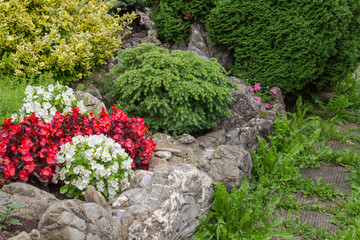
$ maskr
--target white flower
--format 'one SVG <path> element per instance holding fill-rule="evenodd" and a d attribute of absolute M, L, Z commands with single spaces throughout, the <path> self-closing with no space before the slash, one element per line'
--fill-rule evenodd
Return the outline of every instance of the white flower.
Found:
<path fill-rule="evenodd" d="M 51 102 L 45 102 L 44 101 L 43 106 L 45 109 L 49 109 L 53 106 L 49 103 Z"/>
<path fill-rule="evenodd" d="M 108 191 L 108 198 L 111 199 L 117 195 L 117 192 L 120 188 L 124 190 L 129 186 L 129 181 L 128 177 L 132 177 L 134 175 L 131 167 L 132 160 L 124 151 L 119 144 L 112 139 L 100 134 L 101 135 L 83 136 L 77 136 L 71 139 L 72 141 L 61 146 L 57 155 L 59 163 L 63 163 L 61 171 L 57 170 L 56 171 L 57 178 L 62 180 L 75 187 L 75 194 L 82 195 L 89 184 L 93 184 L 99 192 L 103 192 Z M 119 170 L 120 166 L 125 169 L 124 176 L 126 177 L 119 178 L 115 177 Z M 122 154 L 120 155 L 116 155 L 116 158 L 113 157 L 115 151 Z M 83 161 L 85 157 L 88 161 Z M 95 158 L 97 154 L 99 158 Z M 69 182 L 71 178 L 73 181 Z"/>
<path fill-rule="evenodd" d="M 49 86 L 48 84 L 48 90 L 49 92 L 53 92 L 55 88 L 51 83 Z"/>
<path fill-rule="evenodd" d="M 28 95 L 32 95 L 34 92 L 34 90 L 32 86 L 28 85 L 25 90 L 25 94 Z"/>
<path fill-rule="evenodd" d="M 43 95 L 43 99 L 47 101 L 49 101 L 51 98 L 52 94 L 48 92 L 44 92 Z"/>

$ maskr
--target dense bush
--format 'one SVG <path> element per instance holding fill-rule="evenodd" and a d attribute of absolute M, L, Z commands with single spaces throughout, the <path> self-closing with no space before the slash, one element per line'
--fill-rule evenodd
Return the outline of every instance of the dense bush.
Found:
<path fill-rule="evenodd" d="M 206 60 L 201 58 L 193 52 L 179 51 L 172 51 L 170 55 L 168 50 L 148 44 L 141 44 L 137 48 L 120 51 L 119 56 L 121 64 L 112 69 L 111 74 L 117 78 L 115 86 L 112 92 L 112 96 L 118 99 L 118 103 L 120 107 L 131 115 L 144 117 L 152 132 L 163 132 L 175 135 L 186 133 L 192 133 L 200 130 L 212 128 L 218 124 L 222 116 L 230 114 L 227 104 L 227 102 L 232 100 L 232 88 L 235 85 L 228 80 L 224 68 L 214 59 Z"/>
<path fill-rule="evenodd" d="M 127 33 L 127 26 L 135 18 L 134 14 L 127 14 L 122 17 L 113 17 L 107 14 L 114 1 L 109 2 L 92 0 L 79 1 L 69 0 L 56 0 L 52 1 L 42 0 L 31 0 L 27 1 L 5 0 L 0 3 L 0 53 L 0 72 L 12 71 L 18 76 L 25 76 L 38 75 L 46 71 L 51 71 L 65 83 L 81 78 L 83 74 L 88 74 L 91 69 L 102 64 L 112 56 L 119 46 L 123 35 Z M 122 30 L 122 35 L 118 33 Z"/>
<path fill-rule="evenodd" d="M 117 13 L 119 8 L 121 9 L 121 12 L 128 12 L 138 10 L 143 10 L 143 8 L 149 5 L 149 0 L 123 0 L 119 1 L 115 1 L 113 4 L 113 8 L 111 10 L 112 13 Z"/>
<path fill-rule="evenodd" d="M 301 0 L 287 1 L 247 0 L 240 1 L 234 0 L 218 0 L 207 20 L 208 31 L 213 43 L 225 44 L 228 48 L 233 49 L 236 60 L 232 68 L 232 73 L 253 83 L 258 82 L 266 86 L 279 86 L 285 94 L 300 89 L 310 84 L 320 87 L 329 85 L 336 82 L 347 74 L 356 64 L 360 58 L 360 2 L 356 0 L 341 0 L 335 1 L 331 0 L 317 1 L 313 0 L 305 1 Z"/>
<path fill-rule="evenodd" d="M 190 25 L 192 21 L 202 21 L 203 19 L 215 5 L 214 4 L 215 0 L 160 0 L 157 5 L 153 7 L 151 12 L 151 16 L 155 23 L 154 27 L 156 28 L 159 34 L 159 38 L 163 41 L 172 43 L 173 42 L 177 42 L 182 39 L 188 40 Z"/>

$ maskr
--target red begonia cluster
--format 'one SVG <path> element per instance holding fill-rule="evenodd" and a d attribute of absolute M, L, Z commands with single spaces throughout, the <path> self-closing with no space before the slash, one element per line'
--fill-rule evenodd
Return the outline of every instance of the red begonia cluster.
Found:
<path fill-rule="evenodd" d="M 72 114 L 64 116 L 57 112 L 50 123 L 45 123 L 33 114 L 31 116 L 25 117 L 23 121 L 18 124 L 12 123 L 11 119 L 5 119 L 0 130 L 0 172 L 6 178 L 10 178 L 16 180 L 28 181 L 29 178 L 33 181 L 39 180 L 42 184 L 47 185 L 50 181 L 56 166 L 56 155 L 61 145 L 71 141 L 72 137 L 80 135 L 94 135 L 103 134 L 113 139 L 120 144 L 131 157 L 134 160 L 132 166 L 135 170 L 140 169 L 148 170 L 149 162 L 156 145 L 151 137 L 147 139 L 148 131 L 143 119 L 138 117 L 134 118 L 129 118 L 127 114 L 113 106 L 113 112 L 109 116 L 103 109 L 99 117 L 90 114 L 90 117 L 84 114 L 80 114 L 78 108 L 73 108 Z"/>

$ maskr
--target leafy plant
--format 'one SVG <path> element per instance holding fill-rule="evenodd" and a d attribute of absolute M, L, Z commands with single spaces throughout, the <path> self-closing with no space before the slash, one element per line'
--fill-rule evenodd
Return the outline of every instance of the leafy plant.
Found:
<path fill-rule="evenodd" d="M 24 98 L 24 102 L 23 106 L 19 110 L 19 116 L 16 114 L 12 115 L 11 117 L 14 121 L 19 120 L 21 121 L 25 116 L 29 116 L 33 112 L 42 120 L 47 123 L 50 122 L 57 111 L 65 115 L 71 112 L 73 107 L 79 107 L 79 112 L 84 114 L 88 112 L 82 101 L 77 101 L 73 92 L 73 89 L 58 84 L 54 85 L 50 84 L 45 88 L 41 86 L 37 87 L 33 87 L 28 85 L 25 90 L 26 97 Z"/>
<path fill-rule="evenodd" d="M 100 134 L 101 135 L 83 136 L 77 136 L 73 138 L 71 144 L 70 142 L 61 146 L 60 150 L 57 154 L 57 162 L 60 166 L 53 175 L 53 182 L 56 183 L 58 179 L 65 182 L 65 186 L 61 187 L 60 192 L 69 196 L 74 196 L 82 199 L 88 185 L 96 186 L 96 189 L 104 195 L 106 199 L 110 200 L 115 198 L 120 190 L 123 191 L 130 185 L 129 178 L 133 178 L 134 174 L 131 168 L 133 160 L 127 155 L 122 147 L 112 139 Z"/>
<path fill-rule="evenodd" d="M 128 13 L 121 17 L 117 16 L 113 17 L 107 14 L 115 1 L 104 1 L 88 0 L 84 1 L 62 0 L 51 1 L 43 0 L 21 2 L 14 0 L 7 0 L 0 3 L 0 19 L 2 19 L 2 26 L 0 32 L 0 40 L 2 47 L 0 51 L 0 72 L 7 73 L 11 65 L 11 72 L 17 76 L 25 76 L 38 75 L 47 71 L 52 71 L 56 78 L 65 83 L 80 79 L 84 75 L 88 74 L 94 67 L 99 66 L 109 59 L 118 48 L 122 38 L 129 32 L 128 26 L 136 16 Z"/>
<path fill-rule="evenodd" d="M 183 39 L 187 41 L 189 37 L 190 24 L 195 21 L 203 21 L 209 12 L 214 6 L 215 0 L 186 0 L 188 1 L 180 0 L 160 0 L 152 9 L 151 13 L 151 17 L 154 21 L 155 25 L 154 26 L 157 30 L 159 34 L 159 38 L 163 41 L 170 43 L 177 42 Z"/>
<path fill-rule="evenodd" d="M 360 17 L 359 13 L 360 7 L 358 1 L 351 0 L 331 1 L 305 1 L 300 0 L 288 1 L 246 0 L 242 1 L 232 0 L 220 0 L 215 2 L 217 6 L 211 10 L 206 22 L 209 35 L 213 43 L 223 44 L 234 51 L 235 62 L 231 69 L 232 74 L 253 83 L 259 82 L 264 86 L 271 87 L 275 86 L 280 87 L 283 93 L 299 93 L 299 90 L 313 86 L 326 88 L 335 84 L 359 63 L 360 37 Z"/>
<path fill-rule="evenodd" d="M 197 239 L 269 239 L 276 236 L 288 239 L 294 237 L 285 230 L 277 230 L 277 228 L 282 223 L 282 219 L 274 219 L 272 216 L 280 199 L 275 197 L 268 199 L 269 188 L 264 188 L 260 183 L 254 191 L 249 189 L 249 183 L 246 178 L 238 191 L 235 186 L 231 193 L 227 192 L 225 187 L 220 183 L 215 183 L 214 194 L 214 200 L 211 212 L 204 218 L 200 219 L 200 226 L 194 237 Z"/>
<path fill-rule="evenodd" d="M 111 74 L 117 78 L 111 96 L 118 100 L 118 105 L 132 116 L 143 116 L 150 128 L 152 132 L 160 132 L 169 133 L 175 136 L 184 133 L 195 133 L 200 130 L 209 129 L 216 126 L 223 115 L 229 116 L 230 112 L 228 108 L 227 102 L 232 101 L 232 89 L 236 85 L 227 79 L 226 72 L 215 59 L 206 60 L 201 58 L 191 51 L 172 51 L 170 55 L 168 50 L 148 44 L 141 44 L 136 48 L 119 51 L 119 58 L 122 64 L 111 69 Z"/>
<path fill-rule="evenodd" d="M 22 223 L 17 219 L 11 218 L 11 214 L 12 215 L 14 210 L 22 207 L 26 204 L 18 203 L 16 204 L 5 206 L 5 210 L 4 212 L 0 212 L 0 230 L 6 229 L 6 228 L 5 224 L 18 225 L 22 225 Z"/>
<path fill-rule="evenodd" d="M 255 83 L 255 85 L 253 86 L 248 86 L 252 96 L 254 96 L 254 98 L 261 102 L 262 100 L 265 104 L 265 108 L 271 108 L 272 106 L 273 105 L 269 102 L 272 102 L 273 99 L 275 94 L 276 94 L 276 89 L 274 88 L 270 89 L 269 92 L 267 92 L 261 91 L 262 87 L 261 88 L 260 83 Z"/>

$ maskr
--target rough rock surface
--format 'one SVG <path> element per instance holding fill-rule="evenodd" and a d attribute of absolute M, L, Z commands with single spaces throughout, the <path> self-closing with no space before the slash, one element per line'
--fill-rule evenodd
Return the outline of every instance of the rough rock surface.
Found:
<path fill-rule="evenodd" d="M 90 239 L 96 240 L 105 239 L 119 239 L 120 231 L 120 225 L 112 217 L 110 213 L 105 209 L 94 203 L 87 203 L 77 200 L 65 200 L 52 205 L 44 214 L 40 220 L 38 228 L 41 235 L 41 239 L 58 240 L 62 239 L 67 240 L 71 239 L 75 240 Z"/>
<path fill-rule="evenodd" d="M 252 161 L 251 156 L 249 152 L 241 148 L 236 147 L 227 145 L 221 145 L 215 149 L 211 156 L 210 165 L 209 175 L 216 181 L 220 182 L 226 187 L 228 191 L 232 190 L 235 184 L 239 187 L 243 181 L 243 176 L 245 173 L 248 179 L 252 178 L 251 177 Z"/>
<path fill-rule="evenodd" d="M 15 183 L 15 182 L 8 185 L 3 186 L 0 192 L 0 205 L 11 205 L 17 203 L 22 203 L 26 205 L 21 208 L 14 210 L 12 216 L 18 216 L 29 219 L 40 219 L 43 214 L 53 203 L 60 202 L 55 196 L 29 184 L 21 183 Z M 0 210 L 3 211 L 2 206 Z"/>
<path fill-rule="evenodd" d="M 225 67 L 233 63 L 234 59 L 231 51 L 226 49 L 226 47 L 222 46 L 217 46 L 219 45 L 214 46 L 210 44 L 208 35 L 206 34 L 206 30 L 204 25 L 200 23 L 192 23 L 190 29 L 190 36 L 188 46 L 188 51 L 193 51 L 202 57 L 206 59 L 213 58 L 217 59 L 221 65 Z"/>
<path fill-rule="evenodd" d="M 179 165 L 167 165 L 155 167 L 149 188 L 135 188 L 124 193 L 117 198 L 112 204 L 113 210 L 113 214 L 121 224 L 121 237 L 124 239 L 181 239 L 192 236 L 198 225 L 198 219 L 210 210 L 212 201 L 213 194 L 212 185 L 212 180 L 207 174 L 203 173 L 193 166 L 189 164 L 183 164 Z"/>
<path fill-rule="evenodd" d="M 90 112 L 96 112 L 100 113 L 103 107 L 106 110 L 105 104 L 97 98 L 89 93 L 84 92 L 80 91 L 76 91 L 75 94 L 76 99 L 79 101 L 83 100 L 84 104 Z"/>

